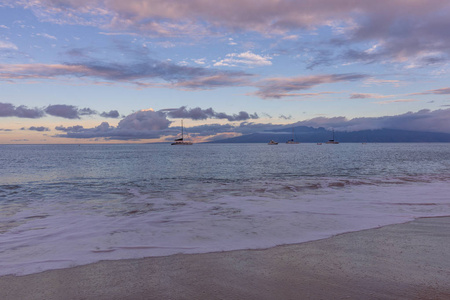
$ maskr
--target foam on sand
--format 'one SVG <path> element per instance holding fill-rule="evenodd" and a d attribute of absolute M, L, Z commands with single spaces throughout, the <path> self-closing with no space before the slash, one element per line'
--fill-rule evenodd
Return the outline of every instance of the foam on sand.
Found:
<path fill-rule="evenodd" d="M 450 217 L 438 218 L 426 218 L 407 223 L 339 235 L 331 238 L 302 244 L 281 246 L 264 250 L 245 250 L 187 255 L 177 255 L 128 260 L 106 261 L 74 268 L 55 270 L 24 276 L 0 276 L 0 298 L 5 300 L 16 299 L 47 299 L 259 299 L 446 299 L 450 299 L 450 251 Z"/>

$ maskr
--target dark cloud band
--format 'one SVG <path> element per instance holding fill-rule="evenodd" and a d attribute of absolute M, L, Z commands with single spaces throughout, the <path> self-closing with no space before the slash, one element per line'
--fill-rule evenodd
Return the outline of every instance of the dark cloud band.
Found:
<path fill-rule="evenodd" d="M 194 136 L 203 137 L 208 137 L 249 134 L 259 132 L 282 129 L 288 127 L 303 126 L 333 128 L 338 131 L 352 131 L 378 129 L 393 129 L 410 130 L 428 132 L 437 132 L 450 133 L 450 109 L 436 110 L 437 111 L 423 110 L 414 113 L 410 112 L 405 114 L 372 118 L 360 118 L 348 119 L 344 117 L 339 117 L 329 118 L 321 117 L 295 123 L 290 125 L 264 124 L 249 122 L 242 122 L 238 125 L 230 124 L 206 124 L 189 128 L 189 133 Z M 57 135 L 58 137 L 73 138 L 103 138 L 113 140 L 124 140 L 155 139 L 173 136 L 178 132 L 178 128 L 168 127 L 172 122 L 167 119 L 166 113 L 174 110 L 164 110 L 160 111 L 141 111 L 131 114 L 123 119 L 116 128 L 105 122 L 94 128 L 83 128 L 82 126 L 66 127 L 56 127 L 56 129 L 66 133 Z M 191 111 L 183 108 L 179 111 Z M 204 110 L 211 114 L 213 110 Z"/>
<path fill-rule="evenodd" d="M 69 119 L 80 119 L 81 116 L 92 115 L 99 115 L 106 118 L 118 118 L 120 113 L 116 110 L 112 110 L 109 112 L 104 112 L 100 114 L 96 111 L 89 108 L 84 108 L 80 109 L 75 106 L 62 104 L 50 105 L 45 108 L 29 108 L 23 105 L 17 107 L 10 103 L 0 103 L 0 117 L 9 117 L 28 118 L 35 119 L 44 117 L 47 115 L 59 117 Z"/>

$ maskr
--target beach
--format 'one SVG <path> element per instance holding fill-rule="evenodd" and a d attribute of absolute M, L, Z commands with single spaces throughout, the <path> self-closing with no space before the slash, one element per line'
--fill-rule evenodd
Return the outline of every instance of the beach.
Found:
<path fill-rule="evenodd" d="M 450 299 L 450 217 L 422 218 L 407 223 L 342 234 L 321 240 L 260 250 L 241 250 L 200 254 L 178 254 L 170 256 L 100 262 L 71 268 L 54 270 L 23 276 L 0 276 L 0 299 L 211 299 Z"/>

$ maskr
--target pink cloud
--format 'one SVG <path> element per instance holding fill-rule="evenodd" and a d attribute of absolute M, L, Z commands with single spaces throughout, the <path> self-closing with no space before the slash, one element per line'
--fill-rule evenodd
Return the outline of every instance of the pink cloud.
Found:
<path fill-rule="evenodd" d="M 209 1 L 199 0 L 174 0 L 168 1 L 150 0 L 35 0 L 33 1 L 7 1 L 12 5 L 21 5 L 31 9 L 41 20 L 55 23 L 78 24 L 100 27 L 103 31 L 126 34 L 165 37 L 182 37 L 192 39 L 228 34 L 232 32 L 255 32 L 265 36 L 282 35 L 281 39 L 295 37 L 302 31 L 314 31 L 321 27 L 331 28 L 334 35 L 325 42 L 338 45 L 335 50 L 320 54 L 319 48 L 317 56 L 311 63 L 311 68 L 317 65 L 333 62 L 337 59 L 354 62 L 394 61 L 401 63 L 413 62 L 414 66 L 438 64 L 449 60 L 450 43 L 449 20 L 450 4 L 448 0 L 387 0 L 369 1 L 323 0 L 308 1 L 250 0 Z M 365 49 L 356 46 L 365 45 Z"/>
<path fill-rule="evenodd" d="M 265 99 L 272 98 L 280 99 L 279 98 L 296 96 L 303 95 L 296 92 L 297 91 L 309 89 L 322 84 L 335 83 L 337 82 L 361 80 L 366 78 L 369 76 L 362 74 L 325 74 L 323 75 L 318 75 L 294 77 L 275 78 L 271 78 L 264 80 L 257 84 L 259 90 L 253 94 Z"/>
<path fill-rule="evenodd" d="M 410 95 L 427 95 L 431 94 L 442 95 L 449 95 L 450 93 L 450 87 L 446 87 L 448 88 L 442 88 L 438 89 L 430 90 L 424 92 L 418 93 L 414 93 Z"/>
<path fill-rule="evenodd" d="M 36 0 L 25 5 L 32 8 L 43 18 L 52 18 L 56 21 L 56 16 L 63 17 L 58 21 L 94 23 L 100 21 L 102 26 L 108 26 L 122 28 L 135 28 L 162 33 L 181 33 L 184 29 L 186 35 L 208 26 L 201 25 L 200 20 L 216 27 L 216 29 L 225 28 L 233 30 L 248 30 L 263 33 L 283 33 L 292 29 L 311 28 L 324 25 L 348 23 L 354 20 L 367 24 L 371 22 L 376 22 L 378 26 L 359 26 L 360 32 L 375 36 L 386 32 L 393 21 L 399 17 L 407 15 L 419 18 L 441 11 L 448 7 L 448 0 L 409 1 L 400 0 L 378 1 L 319 0 L 313 1 L 295 1 L 261 0 L 256 2 L 252 0 L 207 1 L 201 0 L 174 0 L 170 1 L 148 0 Z M 97 20 L 89 19 L 93 16 L 97 16 Z M 379 22 L 384 19 L 384 23 Z"/>
<path fill-rule="evenodd" d="M 109 63 L 89 62 L 74 64 L 0 64 L 0 80 L 12 81 L 17 80 L 44 79 L 57 79 L 61 77 L 77 77 L 94 80 L 102 80 L 105 82 L 123 82 L 133 84 L 143 88 L 147 87 L 164 86 L 169 88 L 184 89 L 210 89 L 225 86 L 235 86 L 248 84 L 248 78 L 253 75 L 242 72 L 223 71 L 200 67 L 196 67 L 182 66 L 168 62 L 158 61 L 149 59 L 144 63 Z"/>

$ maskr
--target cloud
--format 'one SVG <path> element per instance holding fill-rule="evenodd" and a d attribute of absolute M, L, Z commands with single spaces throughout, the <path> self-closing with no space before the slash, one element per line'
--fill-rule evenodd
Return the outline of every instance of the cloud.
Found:
<path fill-rule="evenodd" d="M 56 126 L 55 129 L 59 131 L 70 132 L 79 132 L 84 130 L 84 127 L 80 125 L 77 125 L 75 126 L 66 127 L 62 126 Z"/>
<path fill-rule="evenodd" d="M 54 128 L 59 131 L 63 131 L 66 133 L 56 135 L 57 137 L 72 138 L 80 138 L 84 139 L 89 138 L 104 138 L 110 140 L 129 140 L 152 139 L 158 138 L 164 135 L 171 133 L 173 131 L 168 129 L 171 122 L 167 119 L 165 114 L 161 112 L 156 112 L 152 110 L 143 110 L 130 114 L 120 121 L 117 127 L 111 126 L 106 122 L 101 123 L 99 126 L 92 128 L 85 128 L 81 125 L 70 127 L 58 126 Z"/>
<path fill-rule="evenodd" d="M 391 96 L 381 95 L 377 94 L 363 93 L 352 93 L 350 97 L 350 99 L 379 99 L 393 97 Z"/>
<path fill-rule="evenodd" d="M 80 119 L 81 116 L 92 115 L 97 115 L 98 112 L 89 108 L 84 108 L 80 109 L 75 106 L 71 105 L 60 104 L 50 105 L 45 108 L 34 108 L 30 109 L 23 105 L 17 107 L 10 103 L 0 103 L 0 117 L 8 117 L 31 118 L 40 118 L 44 117 L 48 115 L 70 119 Z M 107 118 L 118 118 L 120 113 L 116 110 L 112 110 L 109 112 L 104 112 L 99 115 Z"/>
<path fill-rule="evenodd" d="M 104 112 L 99 115 L 106 118 L 118 118 L 119 116 L 119 112 L 116 110 L 112 110 L 109 112 Z"/>
<path fill-rule="evenodd" d="M 402 63 L 409 67 L 416 67 L 440 64 L 449 60 L 450 36 L 449 2 L 444 0 L 413 1 L 397 0 L 365 1 L 331 0 L 301 1 L 284 1 L 260 0 L 257 5 L 251 0 L 213 2 L 201 0 L 192 0 L 188 2 L 181 0 L 166 1 L 154 0 L 78 0 L 48 0 L 20 1 L 4 0 L 12 6 L 21 6 L 31 10 L 40 21 L 61 24 L 76 24 L 100 28 L 102 34 L 113 35 L 128 35 L 152 37 L 186 38 L 219 37 L 231 33 L 256 33 L 264 37 L 275 37 L 280 41 L 291 42 L 305 33 L 315 34 L 322 29 L 331 31 L 332 36 L 320 40 L 313 46 L 318 47 L 311 52 L 310 68 L 323 64 L 333 64 L 339 61 L 368 63 L 377 62 L 395 62 Z M 235 64 L 237 57 L 227 57 L 217 65 L 231 66 Z M 270 63 L 270 59 L 249 62 Z"/>
<path fill-rule="evenodd" d="M 6 41 L 0 41 L 0 50 L 18 50 L 18 47 L 14 44 L 12 42 Z"/>
<path fill-rule="evenodd" d="M 87 108 L 78 109 L 77 107 L 70 105 L 51 105 L 47 107 L 46 112 L 51 115 L 62 117 L 70 119 L 78 119 L 82 116 L 91 115 L 98 115 L 99 113 L 93 109 Z M 103 117 L 114 118 L 118 118 L 119 114 L 117 110 L 111 110 L 110 113 L 104 112 L 99 115 Z M 48 111 L 51 110 L 51 112 Z"/>
<path fill-rule="evenodd" d="M 414 93 L 409 95 L 427 95 L 431 94 L 442 95 L 449 95 L 450 93 L 450 88 L 439 88 L 441 89 L 436 89 L 423 92 L 419 93 Z"/>
<path fill-rule="evenodd" d="M 350 131 L 384 129 L 396 129 L 429 132 L 439 132 L 450 133 L 450 108 L 435 111 L 423 110 L 416 112 L 409 112 L 401 115 L 377 117 L 348 119 L 344 117 L 319 117 L 287 125 L 254 123 L 245 121 L 238 124 L 206 124 L 187 128 L 190 135 L 194 137 L 206 138 L 210 141 L 218 136 L 229 137 L 281 129 L 296 126 L 324 127 L 329 129 L 333 128 L 337 131 Z M 88 138 L 103 138 L 107 140 L 119 140 L 164 139 L 172 139 L 178 132 L 178 127 L 170 127 L 171 121 L 167 119 L 167 115 L 170 110 L 159 111 L 147 110 L 142 110 L 129 115 L 119 122 L 117 127 L 112 126 L 105 122 L 93 128 L 85 128 L 79 125 L 70 127 L 58 126 L 54 128 L 65 133 L 55 135 L 58 137 L 83 139 Z M 187 113 L 183 109 L 178 112 Z"/>
<path fill-rule="evenodd" d="M 128 140 L 155 139 L 167 136 L 171 137 L 178 133 L 178 128 L 168 128 L 172 122 L 167 118 L 182 118 L 196 120 L 201 120 L 213 118 L 218 119 L 226 119 L 229 121 L 242 121 L 259 118 L 257 114 L 250 114 L 242 111 L 237 114 L 230 115 L 228 114 L 215 112 L 212 108 L 206 109 L 197 108 L 189 109 L 185 107 L 181 107 L 177 109 L 164 109 L 159 111 L 147 110 L 142 110 L 131 114 L 122 119 L 115 128 L 105 121 L 98 126 L 93 128 L 85 128 L 80 125 L 70 127 L 60 126 L 54 128 L 65 133 L 55 135 L 56 137 L 73 138 L 103 138 L 109 140 Z M 237 126 L 228 124 L 222 125 L 205 125 L 192 127 L 188 130 L 192 135 L 205 136 L 229 131 L 234 128 L 242 128 L 246 123 L 241 123 L 241 125 Z M 245 131 L 244 129 L 235 129 L 240 132 Z"/>
<path fill-rule="evenodd" d="M 115 129 L 115 127 L 111 126 L 106 122 L 102 122 L 99 126 L 92 128 L 85 129 L 84 127 L 80 125 L 70 127 L 58 126 L 54 128 L 57 130 L 66 132 L 66 134 L 59 134 L 55 135 L 56 137 L 77 138 L 81 138 L 85 139 L 103 137 L 108 137 L 112 136 Z"/>
<path fill-rule="evenodd" d="M 263 132 L 269 130 L 274 130 L 284 128 L 284 125 L 264 124 L 260 123 L 246 122 L 242 122 L 236 125 L 230 124 L 207 124 L 188 128 L 190 136 L 210 137 L 209 140 L 215 140 L 221 138 L 230 137 L 245 134 L 249 134 L 259 132 Z"/>
<path fill-rule="evenodd" d="M 199 65 L 205 65 L 206 63 L 206 58 L 202 58 L 200 59 L 193 59 L 194 62 Z"/>
<path fill-rule="evenodd" d="M 270 78 L 262 81 L 257 84 L 259 90 L 253 94 L 265 99 L 270 98 L 275 98 L 277 99 L 285 97 L 301 96 L 303 95 L 295 92 L 298 91 L 312 88 L 318 85 L 346 81 L 351 81 L 360 80 L 368 78 L 368 75 L 362 74 L 356 74 L 350 73 L 348 74 L 335 74 L 317 75 L 285 78 Z"/>
<path fill-rule="evenodd" d="M 84 108 L 80 109 L 77 107 L 72 105 L 60 104 L 50 105 L 45 108 L 38 108 L 30 109 L 24 106 L 15 107 L 13 104 L 0 102 L 0 117 L 40 118 L 49 115 L 69 119 L 79 119 L 83 116 L 88 115 L 97 115 L 98 112 L 89 108 Z M 189 109 L 184 106 L 179 108 L 163 109 L 156 113 L 162 116 L 172 118 L 180 118 L 196 120 L 215 119 L 225 119 L 229 121 L 243 121 L 251 119 L 258 119 L 259 117 L 257 113 L 250 114 L 244 111 L 232 115 L 221 112 L 215 112 L 212 108 L 202 109 L 198 107 Z M 112 111 L 100 113 L 100 116 L 106 118 L 119 118 L 120 114 L 117 110 L 110 110 Z M 132 117 L 128 116 L 121 121 L 125 123 Z M 142 115 L 136 113 L 137 115 L 132 114 L 142 119 Z M 64 131 L 62 127 L 57 130 Z M 155 118 L 153 115 L 153 121 Z"/>
<path fill-rule="evenodd" d="M 98 27 L 110 34 L 137 34 L 149 36 L 186 37 L 197 37 L 218 35 L 224 32 L 256 32 L 262 35 L 279 35 L 287 39 L 294 39 L 300 31 L 308 30 L 312 32 L 322 27 L 330 28 L 335 37 L 334 44 L 344 50 L 341 57 L 347 60 L 368 62 L 382 60 L 405 62 L 416 59 L 423 64 L 438 63 L 449 59 L 448 53 L 450 46 L 449 18 L 450 4 L 444 0 L 413 1 L 395 0 L 366 1 L 330 0 L 302 1 L 286 1 L 260 0 L 256 6 L 253 0 L 225 1 L 218 3 L 213 1 L 193 0 L 189 1 L 175 0 L 169 2 L 156 0 L 93 0 L 36 0 L 34 1 L 9 1 L 10 5 L 21 5 L 31 9 L 41 21 L 57 23 L 78 24 Z M 322 55 L 321 62 L 331 62 Z"/>
<path fill-rule="evenodd" d="M 288 35 L 290 36 L 285 36 L 281 39 L 285 40 L 289 40 L 294 41 L 299 39 L 299 36 L 297 35 Z"/>
<path fill-rule="evenodd" d="M 58 39 L 54 36 L 50 35 L 46 33 L 37 33 L 36 36 L 39 36 L 49 39 L 57 40 Z"/>
<path fill-rule="evenodd" d="M 424 65 L 438 63 L 448 59 L 448 52 L 450 48 L 449 33 L 446 29 L 450 24 L 448 13 L 450 8 L 449 3 L 444 1 L 435 0 L 426 3 L 419 1 L 402 5 L 401 1 L 380 2 L 373 6 L 374 10 L 365 12 L 365 18 L 359 22 L 358 26 L 347 41 L 355 43 L 359 42 L 376 41 L 371 49 L 349 50 L 346 55 L 351 59 L 369 62 L 371 61 L 390 60 L 410 63 L 411 58 L 416 60 L 415 65 Z"/>
<path fill-rule="evenodd" d="M 400 80 L 381 79 L 373 78 L 372 77 L 364 80 L 364 83 L 368 85 L 387 85 L 387 84 L 391 85 L 395 87 L 400 87 L 402 83 Z"/>
<path fill-rule="evenodd" d="M 377 102 L 376 103 L 380 104 L 384 104 L 399 103 L 403 103 L 416 102 L 420 100 L 412 99 L 397 99 L 395 100 L 389 100 Z"/>
<path fill-rule="evenodd" d="M 85 115 L 94 115 L 99 114 L 96 111 L 89 108 L 84 108 L 82 109 L 78 109 L 78 113 L 80 116 Z"/>
<path fill-rule="evenodd" d="M 130 114 L 120 121 L 118 125 L 118 129 L 131 130 L 150 130 L 155 131 L 160 130 L 167 129 L 171 123 L 167 118 L 165 114 L 161 112 L 156 112 L 152 110 L 146 110 L 144 111 L 140 111 Z"/>
<path fill-rule="evenodd" d="M 73 48 L 64 52 L 64 54 L 70 57 L 75 58 L 81 58 L 88 59 L 90 58 L 90 54 L 94 51 L 92 49 L 84 48 Z"/>
<path fill-rule="evenodd" d="M 166 114 L 167 114 L 168 117 L 173 118 L 180 118 L 196 120 L 203 120 L 214 117 L 215 113 L 213 109 L 212 108 L 204 109 L 199 108 L 199 107 L 191 109 L 188 109 L 184 106 L 176 109 L 164 109 L 159 111 Z"/>
<path fill-rule="evenodd" d="M 223 59 L 215 63 L 214 66 L 225 66 L 229 67 L 240 66 L 247 66 L 251 67 L 260 66 L 268 66 L 273 65 L 271 61 L 272 57 L 268 56 L 263 56 L 252 53 L 249 51 L 240 54 L 236 53 L 227 54 L 225 59 Z"/>
<path fill-rule="evenodd" d="M 374 35 L 385 30 L 391 26 L 392 19 L 399 16 L 427 17 L 426 21 L 431 22 L 432 13 L 446 8 L 446 1 L 432 0 L 423 3 L 419 1 L 406 4 L 402 0 L 382 1 L 375 3 L 363 1 L 357 2 L 351 2 L 344 0 L 320 0 L 305 3 L 301 1 L 283 2 L 264 0 L 258 1 L 257 7 L 252 0 L 228 1 L 217 3 L 199 0 L 194 0 L 187 2 L 180 0 L 175 0 L 167 3 L 156 0 L 130 0 L 126 2 L 119 0 L 102 1 L 72 0 L 37 0 L 32 3 L 22 4 L 31 7 L 40 18 L 47 21 L 85 24 L 88 23 L 105 28 L 112 28 L 145 32 L 154 32 L 159 34 L 174 35 L 182 34 L 181 29 L 198 29 L 208 27 L 225 28 L 232 30 L 256 31 L 264 34 L 289 31 L 295 29 L 308 29 L 331 23 L 334 28 L 338 24 L 342 26 L 348 23 L 352 20 L 361 24 L 359 30 L 368 34 Z M 379 24 L 383 28 L 377 29 L 371 28 L 375 24 Z M 190 35 L 192 31 L 188 31 L 183 34 Z M 435 19 L 442 20 L 438 14 Z M 402 24 L 393 24 L 401 28 Z"/>
<path fill-rule="evenodd" d="M 237 44 L 234 40 L 233 38 L 229 38 L 228 41 L 228 45 L 233 46 L 237 45 Z"/>
<path fill-rule="evenodd" d="M 44 114 L 44 113 L 41 109 L 37 108 L 30 109 L 25 106 L 20 106 L 16 107 L 12 104 L 8 103 L 1 103 L 0 101 L 0 117 L 9 117 L 30 118 L 41 118 Z"/>
<path fill-rule="evenodd" d="M 69 119 L 79 119 L 79 109 L 72 105 L 49 105 L 45 110 L 46 113 L 53 116 L 61 117 Z"/>
<path fill-rule="evenodd" d="M 223 71 L 200 67 L 181 66 L 167 61 L 166 62 L 149 59 L 144 62 L 130 63 L 111 63 L 92 61 L 79 63 L 63 64 L 0 64 L 0 79 L 7 80 L 50 79 L 69 77 L 98 79 L 113 82 L 121 82 L 134 84 L 140 87 L 144 87 L 165 86 L 171 88 L 204 89 L 215 88 L 225 86 L 232 86 L 241 85 L 247 82 L 247 78 L 253 75 L 242 72 Z M 163 85 L 161 81 L 167 82 Z"/>
<path fill-rule="evenodd" d="M 237 86 L 241 86 L 250 84 L 248 78 L 253 75 L 241 72 L 235 72 L 231 73 L 225 72 L 224 73 L 220 73 L 209 76 L 200 77 L 196 77 L 190 80 L 186 80 L 178 82 L 172 85 L 172 87 L 183 89 L 193 90 L 204 89 L 202 90 L 222 87 Z"/>
<path fill-rule="evenodd" d="M 257 119 L 260 117 L 256 113 L 252 114 L 242 111 L 237 114 L 231 115 L 224 113 L 219 113 L 215 112 L 212 108 L 205 109 L 197 108 L 188 109 L 184 106 L 176 109 L 164 109 L 159 111 L 165 113 L 166 113 L 168 117 L 173 118 L 180 118 L 196 120 L 203 120 L 211 118 L 220 119 L 226 119 L 229 121 L 242 121 L 250 119 Z"/>
<path fill-rule="evenodd" d="M 49 131 L 51 130 L 47 127 L 42 126 L 36 127 L 37 126 L 32 126 L 28 128 L 28 130 L 41 132 L 45 131 Z"/>
<path fill-rule="evenodd" d="M 51 64 L 42 64 L 39 63 L 35 64 L 0 64 L 0 79 L 12 80 L 13 79 L 45 79 L 54 78 L 60 76 L 66 76 L 70 75 L 77 76 L 84 76 L 88 74 L 89 69 L 82 65 L 73 65 Z"/>
<path fill-rule="evenodd" d="M 365 118 L 360 118 L 348 119 L 344 117 L 335 117 L 331 118 L 321 117 L 295 123 L 295 125 L 302 126 L 322 127 L 333 128 L 338 131 L 356 131 L 361 130 L 386 129 L 396 129 L 429 132 L 439 132 L 450 133 L 450 113 L 450 109 L 444 109 L 432 111 L 425 109 L 417 112 L 410 112 L 403 114 L 393 116 L 389 116 Z"/>

